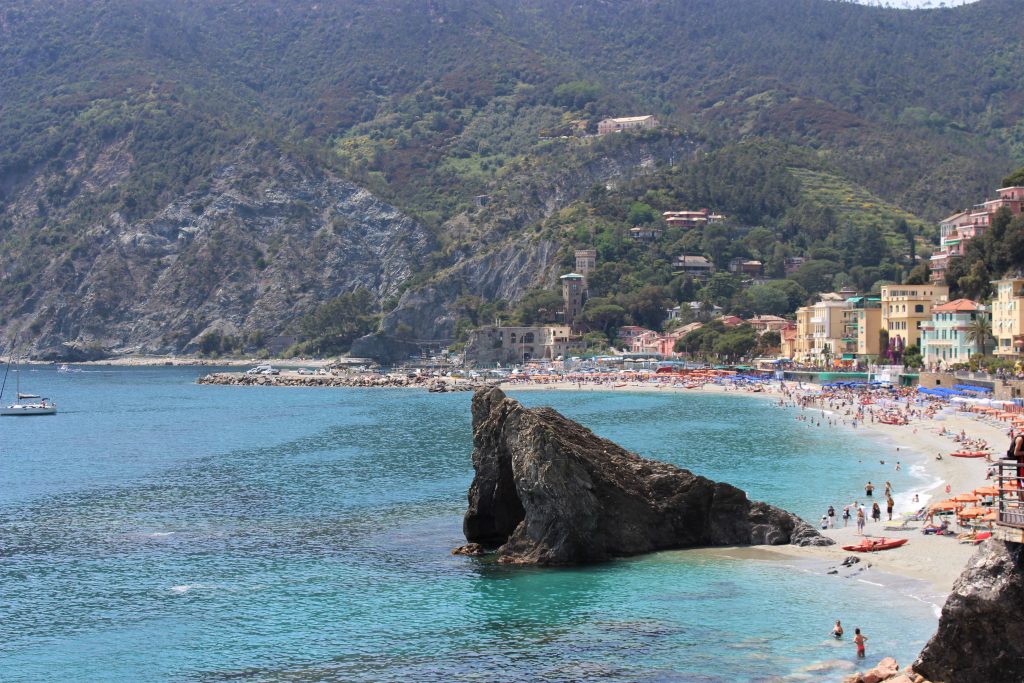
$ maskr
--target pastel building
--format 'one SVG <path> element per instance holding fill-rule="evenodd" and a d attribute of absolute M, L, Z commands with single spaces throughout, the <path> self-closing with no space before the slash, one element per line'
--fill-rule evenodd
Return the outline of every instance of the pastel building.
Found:
<path fill-rule="evenodd" d="M 863 358 L 877 357 L 881 353 L 880 344 L 881 318 L 881 303 L 879 297 L 855 297 L 850 300 L 853 307 L 852 313 L 851 328 L 847 333 L 856 339 L 856 356 Z"/>
<path fill-rule="evenodd" d="M 999 279 L 992 282 L 995 292 L 992 303 L 992 333 L 996 340 L 995 355 L 1005 357 L 1019 357 L 1024 351 L 1024 277 Z"/>
<path fill-rule="evenodd" d="M 997 197 L 974 206 L 970 209 L 956 213 L 940 222 L 940 246 L 931 259 L 930 264 L 932 281 L 938 283 L 943 282 L 948 268 L 952 261 L 963 256 L 966 244 L 972 239 L 981 235 L 987 230 L 995 213 L 1005 207 L 1014 216 L 1020 215 L 1024 210 L 1024 185 L 997 189 Z"/>
<path fill-rule="evenodd" d="M 604 119 L 598 123 L 598 135 L 603 135 L 611 133 L 635 130 L 651 129 L 659 127 L 660 123 L 654 115 L 644 115 L 640 116 L 626 117 Z"/>
<path fill-rule="evenodd" d="M 923 361 L 926 367 L 935 368 L 945 367 L 955 363 L 966 363 L 971 355 L 980 351 L 979 342 L 975 340 L 967 341 L 967 333 L 972 323 L 980 317 L 988 317 L 989 313 L 985 306 L 968 299 L 959 299 L 932 307 L 932 320 L 921 327 L 921 351 Z"/>
<path fill-rule="evenodd" d="M 563 358 L 579 351 L 584 347 L 581 337 L 573 335 L 570 327 L 566 325 L 554 325 L 552 326 L 490 326 L 475 330 L 467 347 L 467 358 L 471 358 L 475 364 L 490 365 L 497 363 L 508 365 L 520 364 L 532 360 Z"/>
<path fill-rule="evenodd" d="M 702 227 L 709 224 L 718 223 L 725 220 L 725 216 L 711 212 L 706 208 L 694 211 L 689 210 L 675 211 L 667 211 L 662 214 L 665 223 L 671 227 L 692 228 Z"/>
<path fill-rule="evenodd" d="M 880 299 L 881 307 L 881 327 L 889 332 L 889 339 L 902 338 L 904 349 L 919 343 L 921 327 L 931 321 L 931 310 L 933 306 L 947 302 L 949 290 L 947 286 L 934 284 L 918 285 L 894 284 L 882 286 Z"/>

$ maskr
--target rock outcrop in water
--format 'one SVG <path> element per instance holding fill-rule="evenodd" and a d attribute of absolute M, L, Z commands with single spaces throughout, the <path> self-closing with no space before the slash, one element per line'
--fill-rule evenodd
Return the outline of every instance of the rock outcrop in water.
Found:
<path fill-rule="evenodd" d="M 1024 550 L 1021 545 L 991 540 L 984 543 L 957 580 L 943 608 L 937 632 L 925 647 L 912 667 L 914 672 L 930 680 L 951 683 L 990 683 L 996 681 L 1024 681 L 1024 560 Z"/>
<path fill-rule="evenodd" d="M 601 561 L 616 557 L 673 548 L 759 544 L 829 545 L 833 543 L 795 515 L 766 504 L 749 500 L 743 491 L 728 484 L 715 482 L 674 466 L 640 458 L 548 408 L 528 409 L 495 388 L 476 392 L 472 402 L 474 441 L 473 464 L 476 474 L 469 492 L 469 507 L 463 523 L 466 540 L 497 549 L 499 560 L 506 563 L 556 565 Z"/>

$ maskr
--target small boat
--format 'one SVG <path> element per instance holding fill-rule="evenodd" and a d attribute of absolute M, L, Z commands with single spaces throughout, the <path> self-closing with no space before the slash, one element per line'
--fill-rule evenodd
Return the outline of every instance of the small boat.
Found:
<path fill-rule="evenodd" d="M 883 424 L 905 426 L 903 425 L 907 425 L 907 421 L 899 418 L 889 417 L 882 417 L 877 421 Z"/>
<path fill-rule="evenodd" d="M 970 452 L 964 451 L 950 453 L 949 455 L 953 457 L 966 458 L 979 458 L 984 457 L 989 454 L 984 451 L 974 451 Z"/>
<path fill-rule="evenodd" d="M 55 415 L 57 410 L 56 404 L 48 399 L 36 394 L 20 393 L 20 370 L 15 367 L 16 381 L 15 403 L 0 407 L 0 416 L 22 416 Z M 0 396 L 6 383 L 7 375 L 13 362 L 13 355 L 5 371 L 3 383 L 0 387 Z"/>
<path fill-rule="evenodd" d="M 873 552 L 898 547 L 907 543 L 908 539 L 902 538 L 898 539 L 886 538 L 867 538 L 855 545 L 842 546 L 843 550 L 857 552 Z"/>

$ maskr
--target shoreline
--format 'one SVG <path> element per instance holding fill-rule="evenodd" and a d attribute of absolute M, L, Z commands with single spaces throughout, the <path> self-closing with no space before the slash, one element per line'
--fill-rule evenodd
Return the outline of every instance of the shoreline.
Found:
<path fill-rule="evenodd" d="M 892 458 L 892 448 L 885 448 L 886 460 L 899 460 L 908 473 L 921 479 L 920 485 L 894 493 L 894 518 L 945 497 L 972 490 L 986 484 L 987 463 L 981 458 L 976 460 L 944 457 L 957 448 L 952 439 L 939 433 L 942 428 L 951 434 L 963 431 L 970 437 L 983 439 L 997 449 L 1006 439 L 1006 426 L 983 422 L 973 415 L 948 406 L 932 418 L 914 418 L 905 426 L 866 421 L 853 428 L 826 405 L 807 406 L 806 413 L 825 411 L 825 416 L 838 420 L 834 426 L 842 438 L 867 438 L 899 448 L 898 457 Z M 857 535 L 853 518 L 847 528 L 842 527 L 841 504 L 836 507 L 836 528 L 821 530 L 815 520 L 804 520 L 837 543 L 826 547 L 769 546 L 701 548 L 684 551 L 739 558 L 767 559 L 766 553 L 781 561 L 825 562 L 838 568 L 847 557 L 856 556 L 862 561 L 855 566 L 860 579 L 868 580 L 872 573 L 926 582 L 936 594 L 925 599 L 940 607 L 976 548 L 973 544 L 960 543 L 956 538 L 921 534 L 922 522 L 912 522 L 913 529 L 887 532 L 884 537 L 910 539 L 905 546 L 877 553 L 859 553 L 842 550 L 842 546 L 857 544 L 863 537 Z M 499 388 L 511 395 L 520 391 L 651 393 L 681 394 L 707 392 L 749 397 L 777 403 L 785 398 L 777 383 L 765 384 L 763 391 L 753 392 L 711 384 L 695 389 L 662 385 L 629 383 L 625 386 L 576 384 L 567 382 L 528 384 L 505 382 Z M 867 521 L 864 537 L 883 537 L 883 522 Z M 885 520 L 885 503 L 880 482 L 874 499 L 882 505 Z M 893 584 L 891 577 L 878 576 L 877 584 Z M 804 385 L 804 389 L 818 390 L 817 385 Z M 865 501 L 862 491 L 855 499 Z M 944 456 L 942 460 L 935 459 L 936 452 Z M 920 502 L 911 502 L 915 492 Z M 948 484 L 952 493 L 945 493 Z"/>

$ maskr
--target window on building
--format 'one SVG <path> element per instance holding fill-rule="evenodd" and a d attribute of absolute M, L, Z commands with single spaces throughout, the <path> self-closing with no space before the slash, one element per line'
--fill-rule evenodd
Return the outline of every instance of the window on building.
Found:
<path fill-rule="evenodd" d="M 915 306 L 915 312 L 918 313 L 923 313 L 924 311 L 924 306 L 920 304 L 916 305 Z"/>

